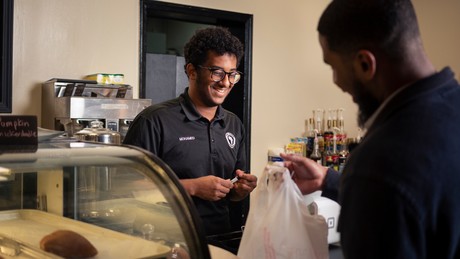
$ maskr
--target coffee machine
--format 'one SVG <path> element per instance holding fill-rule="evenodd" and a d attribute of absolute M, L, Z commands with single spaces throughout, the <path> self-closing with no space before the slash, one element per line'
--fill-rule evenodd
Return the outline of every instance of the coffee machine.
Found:
<path fill-rule="evenodd" d="M 92 121 L 98 120 L 102 123 L 104 128 L 119 132 L 123 139 L 131 122 L 140 111 L 151 105 L 151 99 L 133 99 L 132 86 L 124 84 L 98 84 L 97 81 L 89 80 L 81 80 L 53 78 L 43 83 L 42 94 L 42 127 L 44 128 L 65 131 L 70 138 L 77 132 L 85 128 L 89 128 Z"/>

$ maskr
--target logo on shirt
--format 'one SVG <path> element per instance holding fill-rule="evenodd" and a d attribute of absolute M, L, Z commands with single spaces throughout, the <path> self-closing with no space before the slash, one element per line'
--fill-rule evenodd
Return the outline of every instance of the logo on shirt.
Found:
<path fill-rule="evenodd" d="M 236 139 L 234 135 L 232 133 L 228 132 L 225 135 L 226 139 L 228 143 L 229 147 L 233 149 L 235 147 L 236 143 Z"/>
<path fill-rule="evenodd" d="M 185 137 L 179 137 L 179 141 L 190 141 L 195 140 L 195 137 L 193 136 L 187 136 Z"/>

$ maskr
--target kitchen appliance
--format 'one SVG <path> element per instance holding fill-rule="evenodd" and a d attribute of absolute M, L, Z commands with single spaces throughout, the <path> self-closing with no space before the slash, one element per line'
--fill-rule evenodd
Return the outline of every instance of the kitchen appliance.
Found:
<path fill-rule="evenodd" d="M 81 80 L 53 78 L 43 83 L 42 94 L 42 127 L 47 129 L 62 130 L 66 131 L 68 136 L 71 137 L 77 132 L 85 128 L 90 128 L 91 121 L 97 120 L 103 123 L 103 127 L 120 133 L 122 140 L 125 135 L 130 124 L 137 114 L 144 109 L 152 104 L 150 99 L 133 99 L 132 86 L 124 84 L 110 85 L 103 85 L 91 80 Z"/>

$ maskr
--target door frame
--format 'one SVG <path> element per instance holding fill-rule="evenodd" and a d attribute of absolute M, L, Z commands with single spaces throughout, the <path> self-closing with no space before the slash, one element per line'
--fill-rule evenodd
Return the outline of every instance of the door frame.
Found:
<path fill-rule="evenodd" d="M 12 113 L 12 69 L 13 35 L 13 24 L 14 0 L 3 0 L 2 3 L 1 15 L 2 25 L 2 32 L 1 49 L 2 53 L 1 70 L 0 81 L 1 79 L 0 92 L 0 113 Z"/>

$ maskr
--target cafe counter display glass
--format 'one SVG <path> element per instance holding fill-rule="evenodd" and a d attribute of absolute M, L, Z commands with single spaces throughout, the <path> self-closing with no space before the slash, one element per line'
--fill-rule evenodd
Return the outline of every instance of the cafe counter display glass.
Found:
<path fill-rule="evenodd" d="M 190 198 L 171 169 L 157 157 L 143 150 L 132 146 L 92 143 L 63 139 L 40 142 L 35 152 L 25 153 L 0 153 L 0 257 L 9 258 L 48 258 L 73 257 L 73 255 L 63 254 L 59 249 L 71 253 L 80 241 L 93 248 L 97 254 L 97 258 L 236 258 L 224 250 L 207 244 L 199 216 Z M 75 235 L 69 238 L 57 235 L 62 233 Z M 63 242 L 78 237 L 74 242 Z"/>

